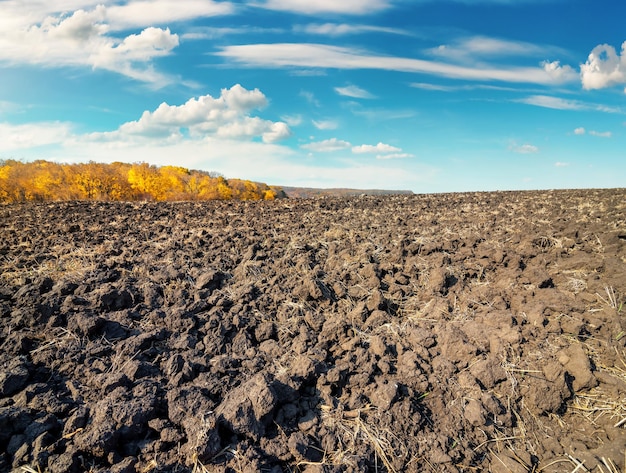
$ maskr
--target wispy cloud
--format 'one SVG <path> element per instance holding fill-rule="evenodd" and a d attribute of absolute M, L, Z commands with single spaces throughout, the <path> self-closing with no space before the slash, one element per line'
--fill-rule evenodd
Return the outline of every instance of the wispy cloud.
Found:
<path fill-rule="evenodd" d="M 520 154 L 534 154 L 539 152 L 539 148 L 537 146 L 530 144 L 525 144 L 519 145 L 515 143 L 514 143 L 509 146 L 509 150 Z"/>
<path fill-rule="evenodd" d="M 322 130 L 334 130 L 338 128 L 338 123 L 334 120 L 312 120 L 312 123 L 317 129 Z"/>
<path fill-rule="evenodd" d="M 193 19 L 227 15 L 234 13 L 235 9 L 234 4 L 230 2 L 217 2 L 210 0 L 132 0 L 124 4 L 107 6 L 107 19 L 110 23 L 112 29 L 116 30 L 157 25 L 167 25 L 177 22 Z"/>
<path fill-rule="evenodd" d="M 364 107 L 360 102 L 351 101 L 344 104 L 343 106 L 356 116 L 379 122 L 386 120 L 401 120 L 413 117 L 418 113 L 413 109 L 406 108 L 404 109 L 378 108 Z"/>
<path fill-rule="evenodd" d="M 565 99 L 558 97 L 542 95 L 534 95 L 513 101 L 546 108 L 561 110 L 570 110 L 587 111 L 591 110 L 609 113 L 623 113 L 621 108 L 583 102 L 576 100 Z"/>
<path fill-rule="evenodd" d="M 437 47 L 426 50 L 429 54 L 459 61 L 474 60 L 477 58 L 521 56 L 544 56 L 558 53 L 563 55 L 564 51 L 557 47 L 540 45 L 528 42 L 507 40 L 503 39 L 483 36 L 471 36 L 473 37 L 464 38 L 457 40 L 449 44 L 443 44 Z"/>
<path fill-rule="evenodd" d="M 303 120 L 302 116 L 298 114 L 294 115 L 285 115 L 281 117 L 281 121 L 282 120 L 290 126 L 297 126 L 301 124 Z"/>
<path fill-rule="evenodd" d="M 588 108 L 582 102 L 575 100 L 570 100 L 557 97 L 541 95 L 535 95 L 517 100 L 516 101 L 527 104 L 541 107 L 562 110 L 584 110 Z"/>
<path fill-rule="evenodd" d="M 419 82 L 415 82 L 408 85 L 414 88 L 431 91 L 448 92 L 453 92 L 477 90 L 492 90 L 496 91 L 519 92 L 519 89 L 513 87 L 501 86 L 486 84 L 475 84 L 453 85 L 446 85 L 427 83 Z"/>
<path fill-rule="evenodd" d="M 345 141 L 334 138 L 330 139 L 316 142 L 307 143 L 300 146 L 303 149 L 308 150 L 314 152 L 334 152 L 344 150 L 349 148 L 352 146 L 350 142 Z"/>
<path fill-rule="evenodd" d="M 202 27 L 192 27 L 185 30 L 187 31 L 180 36 L 182 40 L 201 40 L 221 38 L 225 36 L 242 35 L 247 35 L 252 33 L 269 34 L 277 34 L 284 33 L 285 29 L 275 28 L 268 28 L 249 26 L 236 28 L 234 27 L 211 27 L 206 26 Z"/>
<path fill-rule="evenodd" d="M 610 131 L 602 132 L 592 130 L 588 132 L 590 135 L 603 138 L 610 138 L 612 137 L 612 133 Z"/>
<path fill-rule="evenodd" d="M 295 67 L 312 68 L 357 69 L 390 70 L 402 72 L 427 74 L 465 80 L 500 81 L 517 83 L 554 84 L 561 83 L 565 80 L 570 81 L 571 77 L 556 74 L 548 67 L 526 67 L 504 66 L 496 67 L 468 66 L 411 58 L 374 55 L 361 50 L 320 44 L 278 43 L 274 44 L 254 44 L 225 46 L 215 54 L 246 66 L 273 68 Z"/>
<path fill-rule="evenodd" d="M 416 157 L 412 154 L 408 153 L 393 153 L 391 154 L 377 155 L 376 158 L 380 160 L 381 160 L 404 159 Z"/>
<path fill-rule="evenodd" d="M 310 104 L 316 107 L 320 107 L 321 105 L 319 101 L 312 92 L 303 90 L 298 94 L 302 97 Z"/>
<path fill-rule="evenodd" d="M 555 167 L 566 167 L 570 166 L 570 163 L 568 162 L 557 162 L 553 165 L 555 165 Z"/>
<path fill-rule="evenodd" d="M 343 87 L 335 87 L 334 90 L 340 95 L 349 97 L 353 98 L 370 99 L 375 98 L 375 96 L 366 90 L 354 85 L 350 85 Z"/>
<path fill-rule="evenodd" d="M 388 0 L 317 0 L 313 1 L 309 0 L 266 0 L 258 2 L 252 5 L 264 8 L 275 10 L 293 12 L 303 14 L 313 14 L 328 13 L 341 14 L 360 15 L 371 14 L 389 8 L 392 3 Z"/>
<path fill-rule="evenodd" d="M 579 135 L 584 135 L 586 133 L 586 129 L 583 127 L 579 127 L 574 130 L 574 134 Z"/>
<path fill-rule="evenodd" d="M 294 27 L 294 31 L 314 35 L 319 35 L 336 37 L 348 35 L 352 35 L 368 33 L 380 33 L 400 35 L 410 36 L 412 33 L 402 29 L 369 25 L 364 25 L 341 23 L 327 23 L 317 24 L 298 25 Z"/>

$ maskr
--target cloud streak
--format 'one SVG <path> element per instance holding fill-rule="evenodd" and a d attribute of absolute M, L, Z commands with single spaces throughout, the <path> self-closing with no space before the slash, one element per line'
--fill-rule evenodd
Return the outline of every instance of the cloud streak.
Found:
<path fill-rule="evenodd" d="M 335 87 L 334 89 L 339 95 L 353 98 L 370 99 L 375 98 L 375 96 L 366 90 L 354 85 L 351 85 L 343 87 Z"/>
<path fill-rule="evenodd" d="M 516 145 L 518 144 L 512 144 L 509 148 L 509 150 L 519 154 L 535 154 L 539 152 L 539 148 L 537 146 L 530 144 Z"/>
<path fill-rule="evenodd" d="M 370 33 L 379 33 L 410 36 L 412 33 L 401 29 L 369 25 L 365 25 L 341 23 L 324 23 L 322 24 L 315 24 L 301 25 L 294 27 L 294 32 L 301 32 L 307 34 L 329 36 L 336 37 L 348 35 L 352 35 Z"/>
<path fill-rule="evenodd" d="M 318 14 L 326 14 L 330 13 L 335 14 L 362 15 L 370 14 L 384 10 L 391 6 L 391 2 L 387 0 L 317 0 L 313 1 L 309 0 L 264 0 L 253 5 L 267 9 L 311 15 Z"/>
<path fill-rule="evenodd" d="M 513 100 L 516 102 L 522 103 L 530 105 L 558 110 L 583 111 L 598 111 L 608 113 L 623 113 L 622 109 L 617 107 L 613 107 L 597 104 L 593 104 L 575 100 L 565 99 L 558 97 L 542 95 L 533 95 L 521 99 Z"/>
<path fill-rule="evenodd" d="M 330 139 L 306 144 L 299 146 L 303 149 L 314 152 L 325 153 L 340 151 L 350 148 L 352 146 L 350 142 L 345 141 L 335 138 Z"/>
<path fill-rule="evenodd" d="M 242 65 L 250 67 L 279 68 L 296 67 L 305 68 L 358 69 L 385 70 L 412 73 L 427 74 L 457 79 L 481 81 L 495 81 L 552 85 L 572 80 L 568 74 L 562 74 L 558 66 L 526 67 L 503 66 L 499 67 L 473 67 L 420 59 L 400 57 L 375 55 L 367 52 L 350 48 L 311 43 L 279 43 L 275 44 L 254 44 L 225 46 L 215 54 Z"/>

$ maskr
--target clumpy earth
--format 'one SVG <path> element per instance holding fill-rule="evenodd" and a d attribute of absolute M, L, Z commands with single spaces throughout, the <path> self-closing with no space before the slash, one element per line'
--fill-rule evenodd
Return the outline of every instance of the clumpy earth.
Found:
<path fill-rule="evenodd" d="M 626 189 L 331 198 L 266 202 L 150 203 L 50 203 L 0 206 L 0 471 L 99 472 L 513 472 L 624 472 L 626 427 Z"/>

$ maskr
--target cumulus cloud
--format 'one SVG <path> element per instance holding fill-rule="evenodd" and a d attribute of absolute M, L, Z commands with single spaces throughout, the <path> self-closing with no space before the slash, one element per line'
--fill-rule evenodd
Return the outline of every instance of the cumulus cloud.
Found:
<path fill-rule="evenodd" d="M 370 99 L 376 97 L 366 90 L 354 85 L 349 85 L 344 87 L 335 87 L 334 90 L 340 95 L 349 97 L 353 98 Z"/>
<path fill-rule="evenodd" d="M 622 45 L 621 55 L 619 54 L 613 46 L 606 44 L 599 45 L 594 48 L 589 55 L 587 61 L 580 68 L 580 74 L 583 88 L 588 89 L 600 89 L 612 86 L 626 83 L 626 41 Z"/>
<path fill-rule="evenodd" d="M 336 121 L 332 120 L 312 120 L 312 123 L 317 129 L 322 130 L 333 130 L 338 128 L 338 124 Z"/>
<path fill-rule="evenodd" d="M 287 11 L 304 14 L 312 14 L 327 13 L 344 14 L 361 15 L 374 13 L 386 9 L 390 6 L 390 1 L 386 0 L 317 0 L 313 1 L 309 0 L 266 0 L 256 4 L 256 6 L 273 10 Z"/>
<path fill-rule="evenodd" d="M 311 151 L 316 152 L 332 152 L 344 150 L 349 148 L 352 146 L 349 142 L 337 139 L 338 138 L 332 138 L 330 139 L 301 145 L 301 148 Z"/>
<path fill-rule="evenodd" d="M 153 137 L 162 136 L 181 137 L 183 130 L 188 131 L 189 135 L 196 138 L 210 136 L 228 139 L 251 139 L 259 136 L 265 143 L 273 143 L 289 137 L 291 132 L 287 124 L 283 122 L 275 122 L 248 115 L 254 110 L 267 106 L 267 99 L 259 89 L 247 90 L 238 84 L 228 89 L 222 89 L 220 97 L 215 98 L 210 95 L 190 99 L 183 105 L 170 105 L 164 102 L 154 111 L 145 111 L 139 120 L 123 123 L 116 132 L 95 133 L 91 137 L 106 140 L 117 139 L 119 135 Z"/>
<path fill-rule="evenodd" d="M 106 22 L 107 12 L 104 6 L 100 5 L 89 11 L 80 9 L 68 15 L 49 16 L 39 23 L 25 25 L 20 29 L 0 32 L 0 61 L 12 64 L 35 64 L 48 67 L 83 66 L 108 70 L 142 81 L 161 86 L 170 82 L 174 79 L 154 70 L 153 60 L 170 54 L 179 44 L 179 38 L 168 29 L 149 27 L 136 34 L 131 34 L 121 39 L 110 35 L 110 27 Z"/>
<path fill-rule="evenodd" d="M 574 130 L 574 134 L 579 135 L 583 135 L 587 132 L 586 131 L 584 127 L 579 127 Z"/>
<path fill-rule="evenodd" d="M 567 65 L 561 65 L 559 61 L 555 61 L 551 62 L 545 60 L 542 64 L 544 70 L 549 76 L 553 78 L 556 83 L 561 83 L 573 81 L 577 76 L 577 74 L 571 66 Z"/>
<path fill-rule="evenodd" d="M 415 157 L 412 154 L 403 152 L 401 148 L 396 147 L 380 142 L 377 145 L 371 145 L 365 144 L 351 147 L 354 154 L 376 154 L 376 159 L 382 160 L 403 159 Z"/>
<path fill-rule="evenodd" d="M 371 145 L 365 144 L 353 147 L 352 152 L 356 154 L 371 153 L 394 153 L 401 152 L 401 149 L 390 145 L 380 142 L 376 145 Z"/>
<path fill-rule="evenodd" d="M 328 68 L 354 70 L 360 69 L 385 70 L 426 74 L 457 79 L 472 80 L 495 81 L 549 85 L 561 83 L 572 78 L 566 73 L 554 73 L 558 66 L 547 67 L 535 67 L 463 65 L 405 57 L 382 56 L 355 49 L 321 44 L 273 43 L 271 44 L 254 44 L 225 46 L 215 54 L 226 58 L 245 66 L 274 68 L 291 67 L 314 68 Z"/>

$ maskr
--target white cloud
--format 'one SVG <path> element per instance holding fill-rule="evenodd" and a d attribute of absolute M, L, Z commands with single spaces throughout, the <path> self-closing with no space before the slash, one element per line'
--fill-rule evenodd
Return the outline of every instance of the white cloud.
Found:
<path fill-rule="evenodd" d="M 186 32 L 180 35 L 182 40 L 203 40 L 220 38 L 229 35 L 241 35 L 254 33 L 259 34 L 278 34 L 285 33 L 286 30 L 279 28 L 268 28 L 248 26 L 238 28 L 234 27 L 211 27 L 207 26 L 189 27 L 185 25 Z"/>
<path fill-rule="evenodd" d="M 525 67 L 503 66 L 499 67 L 465 66 L 412 58 L 373 55 L 356 49 L 318 44 L 276 43 L 272 44 L 254 44 L 225 46 L 216 54 L 246 66 L 263 67 L 291 67 L 318 68 L 390 70 L 404 72 L 429 74 L 457 79 L 514 82 L 515 83 L 531 83 L 548 85 L 563 82 L 563 76 L 555 77 L 554 71 L 548 71 L 543 67 Z"/>
<path fill-rule="evenodd" d="M 54 122 L 42 122 L 36 123 L 16 125 L 8 123 L 0 123 L 0 153 L 4 154 L 19 150 L 30 149 L 48 145 L 61 143 L 71 136 L 71 127 L 68 123 Z"/>
<path fill-rule="evenodd" d="M 218 2 L 207 0 L 132 0 L 122 5 L 114 5 L 107 8 L 107 18 L 110 22 L 113 29 L 121 29 L 169 24 L 173 22 L 232 14 L 235 9 L 233 4 L 229 2 Z"/>
<path fill-rule="evenodd" d="M 308 91 L 301 91 L 299 95 L 304 98 L 310 104 L 316 107 L 320 107 L 321 105 L 319 101 L 312 92 Z"/>
<path fill-rule="evenodd" d="M 553 78 L 556 83 L 563 83 L 572 81 L 576 79 L 577 74 L 571 66 L 567 65 L 561 65 L 559 61 L 547 62 L 549 61 L 544 61 L 542 64 L 544 70 L 547 74 Z"/>
<path fill-rule="evenodd" d="M 259 136 L 265 143 L 272 143 L 288 137 L 291 133 L 287 124 L 282 122 L 275 122 L 248 115 L 252 111 L 263 107 L 268 104 L 265 96 L 259 89 L 247 90 L 238 84 L 228 89 L 222 89 L 220 97 L 215 98 L 210 95 L 190 99 L 185 104 L 177 106 L 163 103 L 153 112 L 145 111 L 139 120 L 124 123 L 115 132 L 95 133 L 91 135 L 91 139 L 118 140 L 120 135 L 151 138 L 168 136 L 175 140 L 183 136 L 183 131 L 187 130 L 191 138 L 202 138 L 212 136 L 228 139 L 251 139 Z"/>
<path fill-rule="evenodd" d="M 336 121 L 332 120 L 312 120 L 312 123 L 317 129 L 322 130 L 333 130 L 338 128 L 338 124 Z"/>
<path fill-rule="evenodd" d="M 369 99 L 375 98 L 376 97 L 366 90 L 354 85 L 351 85 L 343 87 L 335 87 L 334 90 L 340 95 L 354 98 Z"/>
<path fill-rule="evenodd" d="M 516 153 L 523 154 L 534 154 L 539 152 L 539 148 L 538 147 L 531 144 L 525 144 L 521 145 L 513 144 L 508 149 Z"/>
<path fill-rule="evenodd" d="M 154 70 L 152 63 L 154 59 L 168 55 L 178 46 L 179 38 L 168 29 L 149 27 L 138 33 L 121 38 L 109 35 L 110 26 L 106 23 L 106 8 L 100 5 L 91 11 L 78 10 L 69 15 L 49 16 L 39 23 L 29 24 L 17 29 L 0 31 L 0 62 L 12 64 L 34 64 L 48 67 L 81 66 L 104 69 L 159 86 L 172 82 L 174 79 Z"/>
<path fill-rule="evenodd" d="M 301 124 L 303 120 L 302 116 L 298 114 L 294 115 L 282 115 L 281 120 L 288 124 L 286 125 L 293 126 L 297 126 Z"/>
<path fill-rule="evenodd" d="M 555 165 L 555 167 L 566 167 L 570 166 L 570 163 L 566 162 L 556 162 Z"/>
<path fill-rule="evenodd" d="M 401 149 L 390 145 L 380 142 L 376 145 L 369 145 L 365 144 L 353 147 L 352 152 L 356 154 L 373 153 L 397 153 L 402 151 Z"/>
<path fill-rule="evenodd" d="M 331 152 L 340 151 L 351 147 L 351 145 L 348 141 L 339 140 L 336 138 L 332 138 L 330 139 L 301 145 L 301 148 L 311 151 L 316 152 Z"/>
<path fill-rule="evenodd" d="M 562 110 L 584 110 L 585 106 L 581 102 L 573 100 L 569 100 L 556 97 L 540 95 L 534 95 L 520 100 L 520 102 L 541 107 Z"/>
<path fill-rule="evenodd" d="M 557 97 L 541 95 L 533 95 L 515 101 L 520 103 L 559 110 L 592 110 L 610 113 L 622 113 L 621 109 L 617 107 L 612 107 L 599 104 L 594 104 L 573 100 L 565 99 Z"/>
<path fill-rule="evenodd" d="M 323 24 L 310 24 L 302 26 L 298 26 L 294 27 L 294 31 L 303 33 L 337 37 L 351 34 L 374 33 L 381 33 L 401 35 L 410 35 L 412 34 L 404 30 L 393 28 L 365 25 L 360 25 L 341 23 L 343 24 L 333 23 L 325 23 Z"/>
<path fill-rule="evenodd" d="M 579 135 L 583 135 L 587 132 L 586 131 L 584 127 L 579 127 L 574 130 L 574 134 Z"/>
<path fill-rule="evenodd" d="M 448 92 L 452 92 L 461 90 L 465 90 L 464 87 L 452 86 L 442 85 L 427 83 L 423 83 L 411 83 L 410 86 L 414 88 L 431 91 Z"/>
<path fill-rule="evenodd" d="M 583 88 L 588 89 L 600 89 L 620 84 L 626 84 L 626 41 L 622 45 L 621 56 L 612 45 L 604 44 L 596 46 L 589 55 L 586 63 L 581 65 L 580 70 L 580 74 Z"/>
<path fill-rule="evenodd" d="M 527 56 L 545 54 L 556 49 L 525 42 L 505 40 L 482 36 L 475 36 L 461 39 L 451 44 L 444 44 L 426 51 L 435 56 L 443 57 L 456 60 L 474 59 L 478 56 L 484 57 L 505 56 Z"/>
<path fill-rule="evenodd" d="M 415 156 L 414 155 L 407 153 L 391 153 L 393 154 L 377 155 L 376 157 L 377 159 L 382 160 L 401 159 L 412 158 Z"/>
<path fill-rule="evenodd" d="M 612 137 L 612 133 L 610 131 L 602 132 L 592 130 L 588 132 L 590 135 L 603 138 L 608 138 Z"/>
<path fill-rule="evenodd" d="M 282 11 L 287 11 L 304 14 L 312 14 L 327 13 L 344 14 L 361 15 L 374 13 L 390 7 L 390 2 L 386 0 L 317 0 L 313 1 L 309 0 L 266 0 L 255 5 L 264 8 Z"/>

